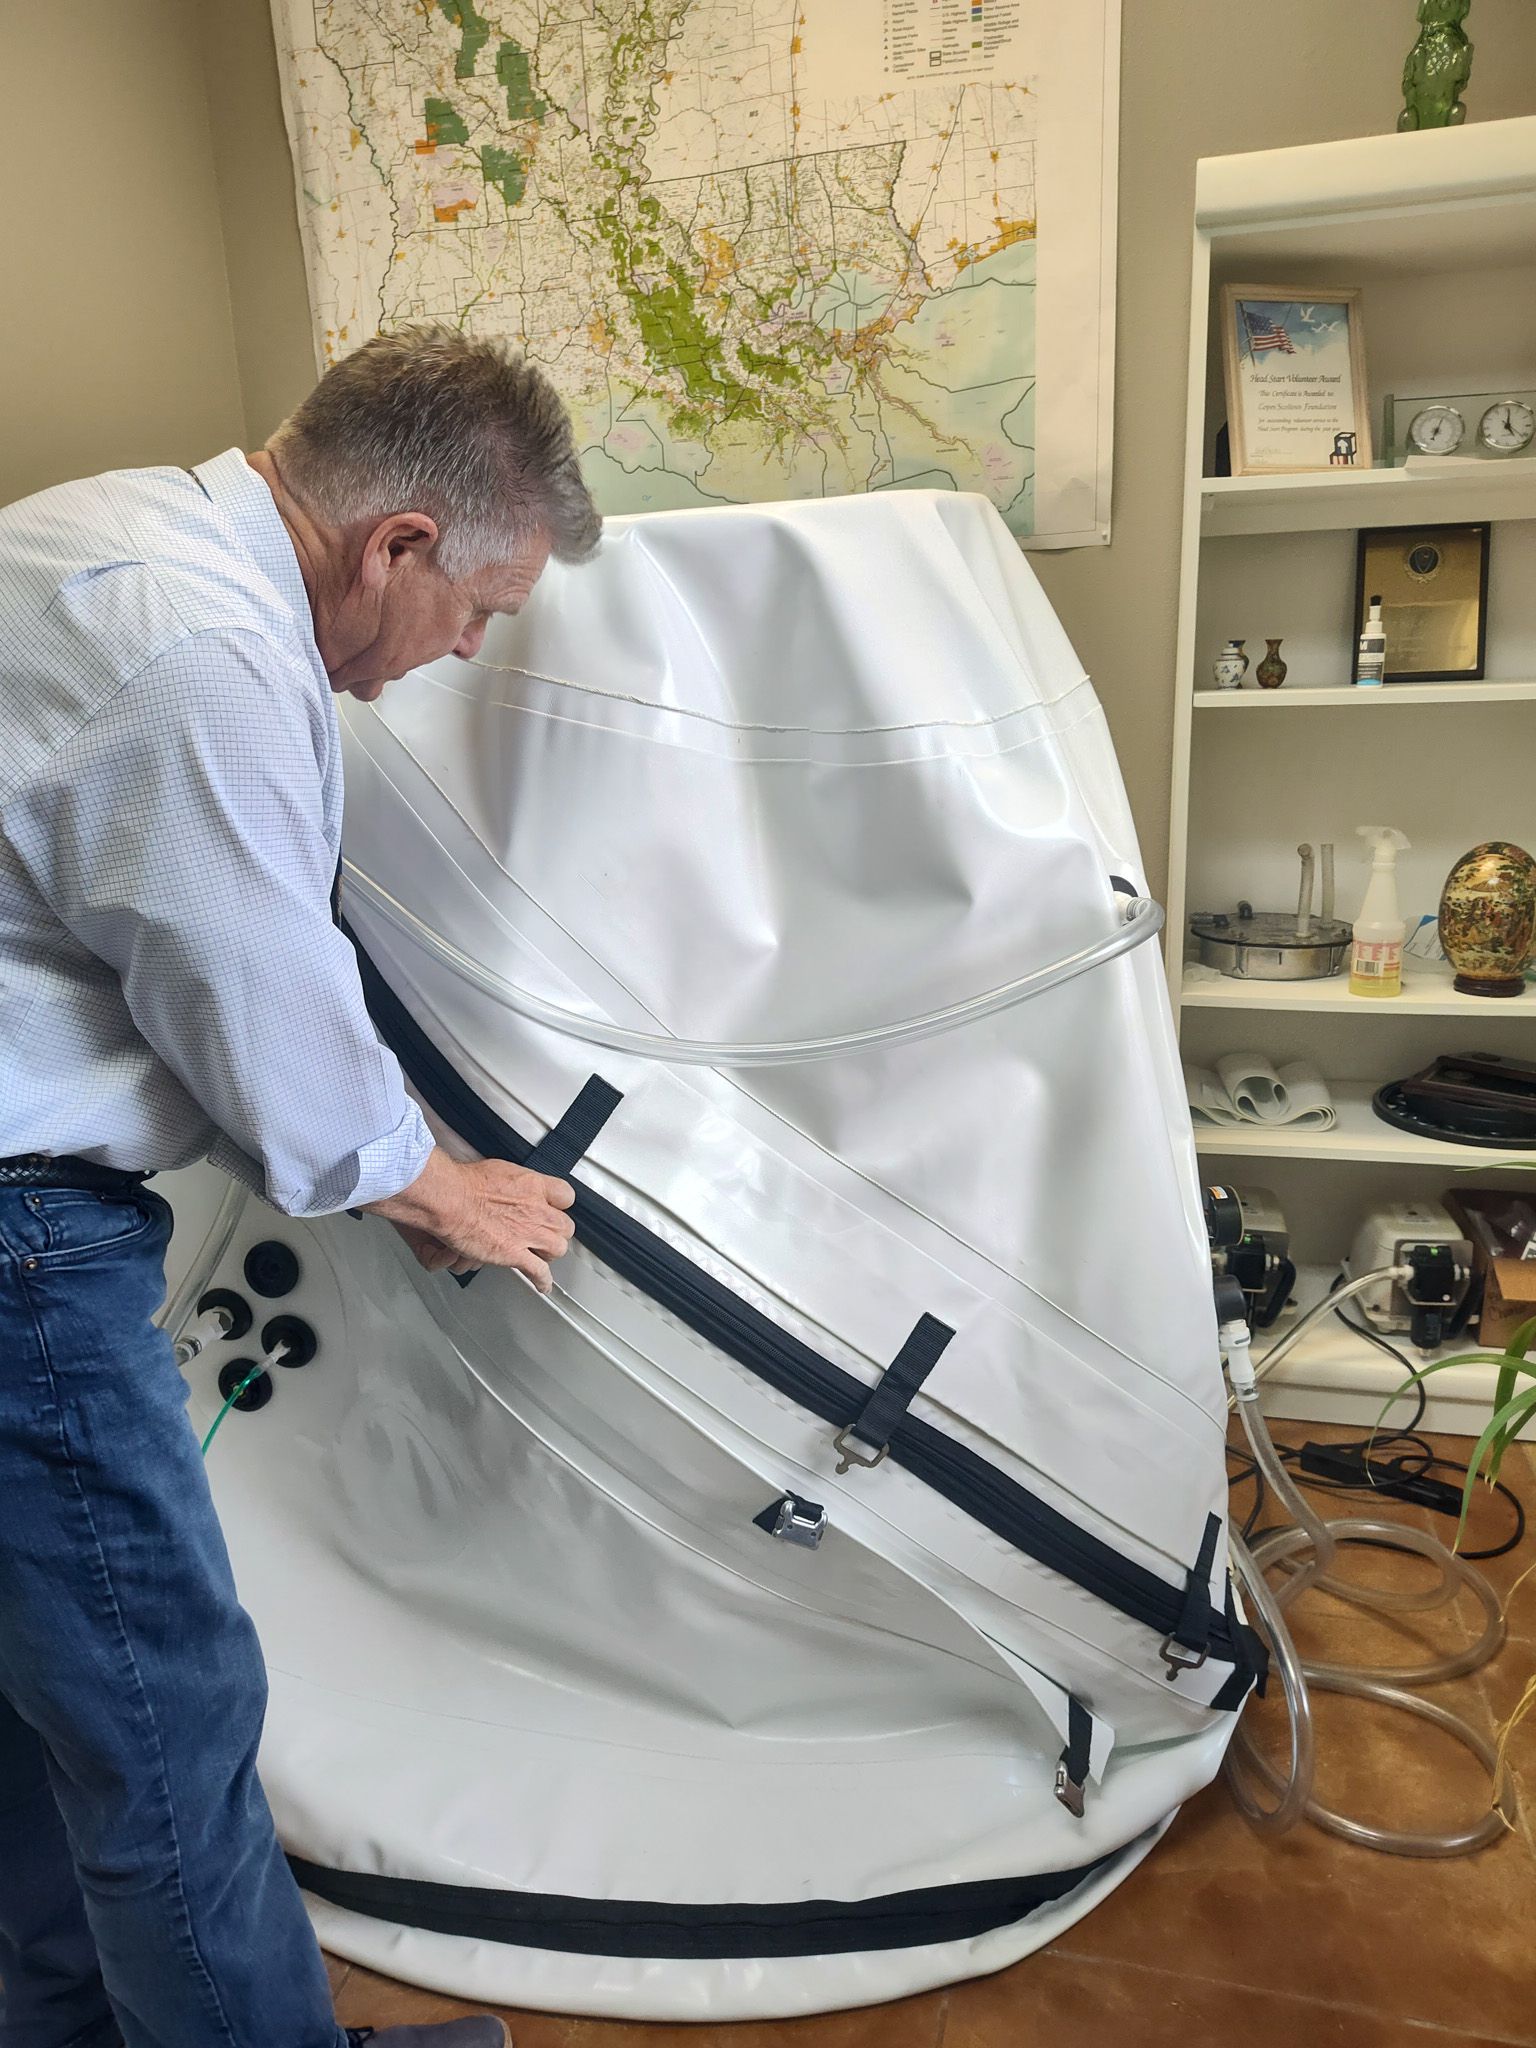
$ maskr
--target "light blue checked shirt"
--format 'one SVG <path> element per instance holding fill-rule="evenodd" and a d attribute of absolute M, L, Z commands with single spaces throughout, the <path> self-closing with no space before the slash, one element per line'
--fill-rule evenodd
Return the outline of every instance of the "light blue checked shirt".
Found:
<path fill-rule="evenodd" d="M 397 1193 L 424 1167 L 432 1139 L 367 1015 L 349 945 L 330 921 L 329 895 L 341 841 L 342 777 L 338 723 L 296 556 L 266 486 L 234 449 L 196 468 L 121 472 L 62 485 L 0 511 L 0 1154 L 74 1154 L 127 1170 L 169 1169 L 209 1155 L 291 1215 L 327 1212 Z"/>

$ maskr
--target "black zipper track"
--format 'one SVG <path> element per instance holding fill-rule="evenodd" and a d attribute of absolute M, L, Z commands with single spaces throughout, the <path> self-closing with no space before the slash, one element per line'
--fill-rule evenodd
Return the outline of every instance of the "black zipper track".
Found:
<path fill-rule="evenodd" d="M 1027 1918 L 1106 1870 L 1123 1854 L 1117 1849 L 1082 1867 L 1017 1878 L 960 1882 L 855 1900 L 760 1902 L 723 1905 L 598 1899 L 461 1886 L 331 1869 L 291 1855 L 288 1860 L 299 1887 L 341 1908 L 390 1923 L 460 1938 L 584 1955 L 689 1960 L 785 1958 L 871 1952 L 967 1940 Z"/>
<path fill-rule="evenodd" d="M 777 1325 L 609 1201 L 568 1175 L 577 1195 L 572 1212 L 578 1239 L 608 1265 L 753 1374 L 841 1431 L 853 1423 L 869 1398 L 868 1386 Z M 1076 1524 L 962 1443 L 908 1413 L 890 1436 L 888 1457 L 1002 1539 L 1134 1621 L 1166 1638 L 1179 1628 L 1186 1594 Z M 343 919 L 338 921 L 354 947 L 369 1012 L 405 1071 L 432 1109 L 482 1155 L 523 1164 L 535 1148 L 480 1100 L 411 1016 Z M 1218 1610 L 1212 1614 L 1208 1654 L 1247 1675 L 1258 1668 L 1259 1654 L 1246 1629 L 1234 1633 L 1228 1618 Z M 1235 1708 L 1249 1688 L 1226 1687 L 1216 1704 Z"/>

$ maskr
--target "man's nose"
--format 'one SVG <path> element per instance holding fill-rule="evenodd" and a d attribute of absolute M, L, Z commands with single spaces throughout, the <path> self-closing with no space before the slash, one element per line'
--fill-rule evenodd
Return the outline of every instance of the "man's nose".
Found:
<path fill-rule="evenodd" d="M 486 634 L 488 621 L 482 619 L 471 622 L 466 628 L 453 650 L 458 657 L 466 660 L 473 659 L 481 650 Z"/>

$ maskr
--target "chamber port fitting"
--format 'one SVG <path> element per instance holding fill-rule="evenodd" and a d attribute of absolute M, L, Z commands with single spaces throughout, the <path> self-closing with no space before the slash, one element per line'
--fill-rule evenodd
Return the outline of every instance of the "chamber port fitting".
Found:
<path fill-rule="evenodd" d="M 178 1367 L 185 1367 L 212 1344 L 238 1340 L 248 1333 L 253 1323 L 253 1313 L 243 1297 L 228 1289 L 212 1289 L 202 1295 L 197 1303 L 194 1319 L 175 1343 L 174 1354 Z"/>
<path fill-rule="evenodd" d="M 243 1358 L 228 1362 L 220 1371 L 218 1382 L 221 1397 L 237 1411 L 251 1413 L 266 1407 L 274 1392 L 271 1374 L 274 1367 L 293 1368 L 305 1366 L 315 1357 L 319 1345 L 313 1328 L 299 1317 L 281 1316 L 270 1319 L 261 1332 L 262 1355 L 259 1359 Z"/>
<path fill-rule="evenodd" d="M 253 1413 L 266 1406 L 272 1397 L 273 1389 L 270 1373 L 264 1369 L 266 1363 L 246 1357 L 227 1362 L 221 1369 L 218 1378 L 220 1396 L 227 1402 L 235 1395 L 231 1404 L 238 1412 Z M 237 1396 L 234 1392 L 249 1376 L 249 1382 Z"/>
<path fill-rule="evenodd" d="M 264 1240 L 252 1247 L 246 1254 L 243 1269 L 245 1280 L 254 1293 L 266 1299 L 276 1299 L 288 1295 L 297 1287 L 301 1274 L 300 1260 L 290 1246 L 279 1240 Z"/>
<path fill-rule="evenodd" d="M 280 1315 L 269 1320 L 262 1329 L 261 1338 L 264 1353 L 281 1367 L 290 1369 L 304 1367 L 313 1360 L 318 1350 L 318 1340 L 312 1326 L 298 1317 Z"/>

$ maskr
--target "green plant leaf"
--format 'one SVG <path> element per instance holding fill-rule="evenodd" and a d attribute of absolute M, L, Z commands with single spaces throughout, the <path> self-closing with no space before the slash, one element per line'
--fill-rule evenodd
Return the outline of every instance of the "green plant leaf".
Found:
<path fill-rule="evenodd" d="M 1474 1488 L 1485 1460 L 1497 1443 L 1510 1441 L 1536 1409 L 1536 1386 L 1518 1394 L 1494 1415 L 1478 1440 L 1469 1459 L 1467 1476 L 1463 1489 L 1463 1500 L 1454 1547 L 1459 1548 L 1464 1534 Z"/>
<path fill-rule="evenodd" d="M 1496 1413 L 1505 1406 L 1515 1393 L 1518 1379 L 1518 1367 L 1511 1363 L 1500 1365 L 1497 1375 L 1493 1397 L 1493 1409 Z"/>
<path fill-rule="evenodd" d="M 1506 1349 L 1502 1352 L 1480 1351 L 1461 1354 L 1411 1369 L 1407 1377 L 1385 1402 L 1374 1425 L 1373 1434 L 1380 1431 L 1391 1408 L 1424 1380 L 1438 1372 L 1465 1365 L 1494 1366 L 1498 1372 L 1497 1387 L 1502 1390 L 1507 1374 L 1510 1390 L 1516 1383 L 1516 1376 L 1523 1373 L 1536 1379 L 1536 1364 Z M 1494 1400 L 1495 1411 L 1509 1398 L 1509 1392 L 1503 1392 Z M 1536 1318 L 1530 1326 L 1521 1326 L 1536 1331 Z"/>

